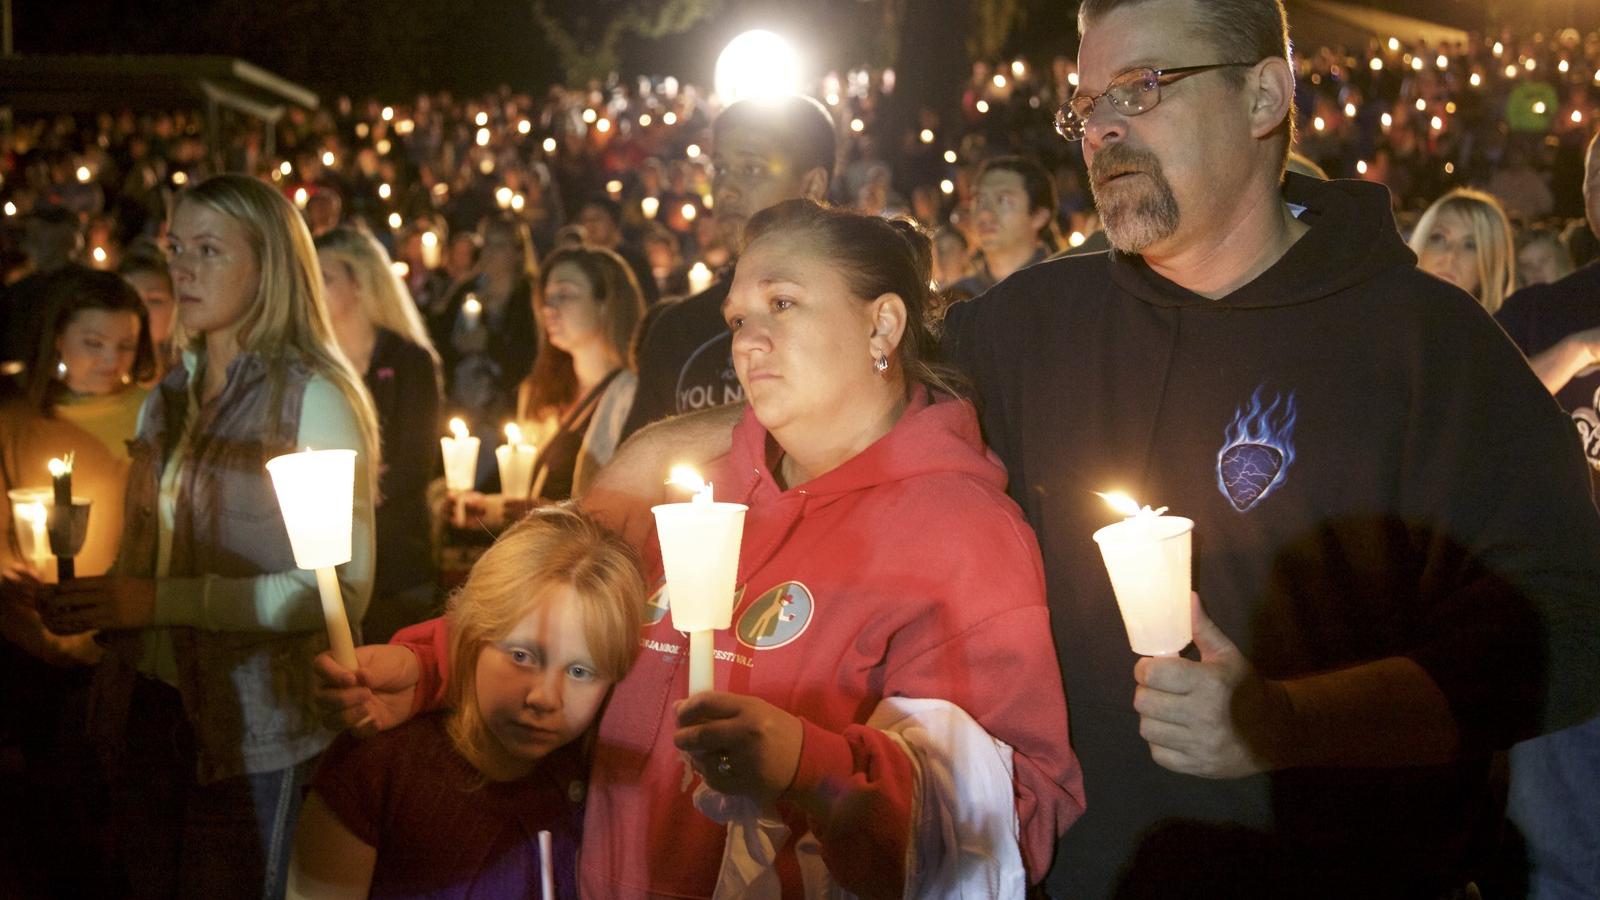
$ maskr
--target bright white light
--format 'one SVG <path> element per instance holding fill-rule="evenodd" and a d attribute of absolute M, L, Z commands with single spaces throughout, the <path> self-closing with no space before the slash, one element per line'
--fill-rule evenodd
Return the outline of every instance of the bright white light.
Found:
<path fill-rule="evenodd" d="M 1474 87 L 1481 86 L 1482 79 L 1479 73 L 1473 72 L 1469 78 L 1469 84 Z"/>
<path fill-rule="evenodd" d="M 542 149 L 547 153 L 554 153 L 557 147 L 557 141 L 552 137 L 546 137 L 542 143 Z"/>
<path fill-rule="evenodd" d="M 423 232 L 420 238 L 422 245 L 429 248 L 437 247 L 439 239 L 437 234 L 431 230 Z"/>
<path fill-rule="evenodd" d="M 1559 72 L 1564 74 L 1568 72 L 1570 68 L 1570 64 L 1565 58 L 1559 61 L 1557 68 Z"/>
<path fill-rule="evenodd" d="M 17 208 L 13 202 L 7 201 L 4 205 L 4 214 L 9 217 L 17 215 Z"/>
<path fill-rule="evenodd" d="M 955 150 L 947 150 L 944 154 L 944 159 L 946 163 L 953 164 L 957 162 L 957 155 Z"/>
<path fill-rule="evenodd" d="M 174 185 L 181 186 L 185 185 L 188 181 L 188 177 L 186 173 L 182 171 L 177 171 L 172 174 L 171 179 Z"/>
<path fill-rule="evenodd" d="M 1438 69 L 1443 70 L 1448 68 L 1449 62 L 1448 57 L 1441 53 L 1436 58 L 1435 62 Z"/>
<path fill-rule="evenodd" d="M 1079 247 L 1087 240 L 1086 236 L 1081 232 L 1077 231 L 1073 231 L 1068 238 L 1069 246 L 1074 248 Z"/>
<path fill-rule="evenodd" d="M 375 148 L 380 155 L 388 155 L 392 146 L 390 141 L 387 138 L 376 141 Z"/>
<path fill-rule="evenodd" d="M 408 276 L 410 269 L 408 264 L 403 261 L 395 261 L 391 263 L 391 270 L 396 277 L 404 278 Z"/>
<path fill-rule="evenodd" d="M 652 117 L 647 112 L 639 117 L 639 125 L 642 127 L 648 127 L 652 121 Z"/>
<path fill-rule="evenodd" d="M 1580 110 L 1575 110 L 1570 114 L 1571 121 L 1575 124 L 1581 124 L 1583 121 L 1583 114 Z"/>
<path fill-rule="evenodd" d="M 756 97 L 775 97 L 796 93 L 800 80 L 800 60 L 794 49 L 781 36 L 765 30 L 753 30 L 735 37 L 718 56 L 714 71 L 714 90 L 724 105 L 729 105 L 740 100 Z"/>
<path fill-rule="evenodd" d="M 859 133 L 864 130 L 864 122 L 859 118 L 853 118 L 850 123 L 851 132 Z"/>
<path fill-rule="evenodd" d="M 641 199 L 640 203 L 641 211 L 646 218 L 654 219 L 658 213 L 659 207 L 659 200 L 655 197 L 648 196 Z"/>
<path fill-rule="evenodd" d="M 488 116 L 486 112 L 479 111 L 476 115 L 474 121 L 476 126 L 485 126 L 488 121 Z"/>
<path fill-rule="evenodd" d="M 1496 57 L 1503 55 L 1504 50 L 1504 46 L 1502 42 L 1496 41 L 1493 46 L 1493 52 Z"/>
<path fill-rule="evenodd" d="M 384 106 L 381 111 L 381 117 L 383 121 L 392 121 L 394 117 L 394 110 L 392 106 Z"/>
<path fill-rule="evenodd" d="M 390 184 L 386 183 L 381 183 L 377 189 L 377 193 L 380 199 L 388 200 L 392 194 L 392 188 Z"/>
<path fill-rule="evenodd" d="M 1011 66 L 1011 70 L 1014 77 L 1019 78 L 1023 77 L 1025 70 L 1025 64 L 1023 60 L 1019 59 L 1012 62 Z"/>
<path fill-rule="evenodd" d="M 1395 51 L 1399 49 L 1400 45 L 1398 38 L 1394 37 L 1389 37 L 1387 44 L 1389 51 Z"/>
<path fill-rule="evenodd" d="M 623 187 L 622 181 L 613 179 L 607 182 L 605 188 L 608 194 L 620 194 Z"/>
<path fill-rule="evenodd" d="M 1508 64 L 1505 68 L 1504 72 L 1506 79 L 1515 78 L 1518 72 L 1517 67 L 1514 65 Z"/>
<path fill-rule="evenodd" d="M 296 205 L 303 208 L 307 203 L 309 196 L 308 191 L 303 186 L 295 190 L 293 198 Z"/>
<path fill-rule="evenodd" d="M 100 264 L 104 264 L 107 259 L 107 252 L 103 247 L 97 246 L 92 249 L 92 257 L 95 263 Z"/>
<path fill-rule="evenodd" d="M 919 135 L 921 142 L 925 144 L 929 144 L 933 143 L 935 139 L 935 135 L 933 131 L 929 129 L 922 129 Z"/>
<path fill-rule="evenodd" d="M 521 119 L 518 123 L 517 129 L 519 134 L 526 135 L 531 132 L 531 122 L 527 119 Z"/>
<path fill-rule="evenodd" d="M 1358 160 L 1356 167 L 1357 174 L 1365 175 L 1368 171 L 1368 163 L 1364 160 Z"/>
<path fill-rule="evenodd" d="M 1541 100 L 1542 101 L 1536 101 L 1532 106 L 1532 111 L 1537 115 L 1543 115 L 1547 110 L 1547 106 L 1545 102 Z"/>
<path fill-rule="evenodd" d="M 827 105 L 832 106 L 837 106 L 841 100 L 837 93 L 829 92 L 825 98 Z"/>
<path fill-rule="evenodd" d="M 1357 107 L 1352 103 L 1347 103 L 1344 108 L 1344 111 L 1347 117 L 1353 118 L 1357 113 Z"/>
<path fill-rule="evenodd" d="M 1326 123 L 1323 117 L 1318 116 L 1313 119 L 1313 126 L 1316 131 L 1323 131 L 1326 127 Z"/>
<path fill-rule="evenodd" d="M 1079 84 L 1079 77 L 1077 72 L 1070 72 L 1067 78 L 1068 83 L 1073 87 L 1077 87 Z"/>
<path fill-rule="evenodd" d="M 490 131 L 486 128 L 479 128 L 476 133 L 475 141 L 478 146 L 487 146 L 490 140 Z"/>
<path fill-rule="evenodd" d="M 289 176 L 292 172 L 292 164 L 287 161 L 283 161 L 280 165 L 279 169 L 283 176 Z"/>
<path fill-rule="evenodd" d="M 1528 57 L 1523 64 L 1525 69 L 1531 72 L 1535 70 L 1536 66 L 1536 62 L 1532 57 Z"/>
<path fill-rule="evenodd" d="M 611 120 L 602 117 L 596 124 L 597 131 L 603 134 L 608 132 L 611 128 Z"/>
<path fill-rule="evenodd" d="M 498 206 L 503 209 L 510 207 L 514 191 L 507 186 L 501 186 L 495 192 L 496 201 Z"/>
<path fill-rule="evenodd" d="M 401 216 L 397 211 L 388 215 L 388 224 L 393 229 L 398 229 L 403 225 L 403 221 Z"/>
<path fill-rule="evenodd" d="M 697 159 L 701 155 L 702 151 L 698 144 L 689 144 L 685 150 L 686 156 L 691 159 Z"/>
<path fill-rule="evenodd" d="M 1427 107 L 1426 100 L 1422 98 L 1418 98 L 1415 102 L 1415 108 L 1420 112 L 1425 111 Z"/>
<path fill-rule="evenodd" d="M 1393 116 L 1386 112 L 1381 115 L 1381 124 L 1386 129 L 1392 126 L 1393 122 Z"/>
<path fill-rule="evenodd" d="M 524 195 L 518 193 L 513 195 L 511 203 L 512 210 L 519 212 L 523 210 L 526 203 L 526 199 Z"/>
<path fill-rule="evenodd" d="M 591 108 L 586 108 L 582 114 L 582 120 L 588 124 L 594 124 L 598 118 L 597 112 Z"/>
<path fill-rule="evenodd" d="M 1007 80 L 1004 74 L 998 73 L 993 76 L 993 84 L 998 89 L 1006 88 Z"/>
<path fill-rule="evenodd" d="M 1454 174 L 1455 168 L 1453 162 L 1447 162 L 1444 167 L 1445 174 Z"/>
<path fill-rule="evenodd" d="M 449 189 L 447 184 L 443 182 L 439 182 L 434 184 L 431 190 L 434 195 L 438 197 L 445 197 L 448 193 Z"/>
<path fill-rule="evenodd" d="M 941 192 L 948 195 L 953 193 L 955 188 L 953 181 L 949 179 L 943 179 L 940 183 Z"/>
<path fill-rule="evenodd" d="M 985 114 L 989 111 L 990 107 L 987 101 L 981 99 L 976 102 L 975 107 L 980 114 Z"/>
<path fill-rule="evenodd" d="M 1443 119 L 1438 116 L 1433 116 L 1430 122 L 1432 129 L 1436 131 L 1443 129 L 1444 125 Z"/>
<path fill-rule="evenodd" d="M 404 119 L 395 123 L 396 133 L 403 135 L 410 134 L 414 128 L 414 121 L 410 119 Z"/>
<path fill-rule="evenodd" d="M 89 168 L 85 166 L 79 166 L 76 171 L 77 180 L 81 183 L 86 183 L 91 180 L 92 174 Z"/>
<path fill-rule="evenodd" d="M 698 216 L 698 208 L 692 203 L 685 203 L 681 208 L 682 217 L 687 221 L 692 221 Z"/>
<path fill-rule="evenodd" d="M 662 120 L 665 125 L 670 126 L 675 125 L 677 121 L 677 117 L 674 111 L 669 111 L 663 114 Z"/>
<path fill-rule="evenodd" d="M 1380 71 L 1385 67 L 1382 59 L 1374 56 L 1370 61 L 1369 66 L 1372 71 Z"/>
<path fill-rule="evenodd" d="M 335 166 L 336 160 L 335 154 L 331 151 L 324 151 L 321 157 L 322 165 L 330 167 Z"/>
<path fill-rule="evenodd" d="M 1412 68 L 1417 71 L 1421 71 L 1424 67 L 1424 63 L 1421 57 L 1414 57 L 1411 61 Z"/>

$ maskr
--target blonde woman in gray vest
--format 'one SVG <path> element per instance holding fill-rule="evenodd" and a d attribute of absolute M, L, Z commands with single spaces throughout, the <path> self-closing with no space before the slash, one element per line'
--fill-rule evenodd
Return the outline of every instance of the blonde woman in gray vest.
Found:
<path fill-rule="evenodd" d="M 361 379 L 335 341 L 312 237 L 294 207 L 268 184 L 246 176 L 222 174 L 178 195 L 171 214 L 169 236 L 182 362 L 167 373 L 141 410 L 127 490 L 126 525 L 113 575 L 66 581 L 45 604 L 45 623 L 60 634 L 99 628 L 110 652 L 97 674 L 92 723 L 113 788 L 109 813 L 128 881 L 128 897 L 280 897 L 304 778 L 331 739 L 313 705 L 310 660 L 328 646 L 313 572 L 298 570 L 264 462 L 300 448 L 357 450 L 353 558 L 337 570 L 350 621 L 360 623 L 374 580 L 373 485 L 380 466 L 375 412 Z"/>

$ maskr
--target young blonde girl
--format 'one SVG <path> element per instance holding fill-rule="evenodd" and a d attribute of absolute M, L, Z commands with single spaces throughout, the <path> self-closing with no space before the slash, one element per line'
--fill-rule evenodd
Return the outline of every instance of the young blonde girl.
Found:
<path fill-rule="evenodd" d="M 633 551 L 566 504 L 538 509 L 509 529 L 479 560 L 446 612 L 451 644 L 450 707 L 364 741 L 345 735 L 326 754 L 301 815 L 290 879 L 290 896 L 322 898 L 412 896 L 536 896 L 541 874 L 536 834 L 552 832 L 554 882 L 559 896 L 576 897 L 575 863 L 592 728 L 613 684 L 628 672 L 636 651 L 645 596 Z"/>

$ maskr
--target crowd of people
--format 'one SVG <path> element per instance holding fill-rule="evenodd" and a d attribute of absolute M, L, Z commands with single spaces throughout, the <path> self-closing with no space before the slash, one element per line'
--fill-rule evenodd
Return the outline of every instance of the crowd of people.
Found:
<path fill-rule="evenodd" d="M 271 142 L 242 120 L 207 147 L 194 114 L 149 112 L 18 121 L 1 168 L 6 282 L 0 301 L 3 682 L 26 833 L 0 894 L 141 897 L 538 896 L 824 896 L 1590 896 L 1600 888 L 1600 607 L 1600 391 L 1600 35 L 1479 36 L 1444 48 L 1379 38 L 1362 50 L 1291 48 L 1276 0 L 1085 0 L 1077 58 L 976 64 L 960 100 L 892 135 L 893 71 L 831 75 L 810 95 L 716 103 L 672 79 L 483 97 L 349 102 L 287 114 Z M 685 461 L 746 512 L 732 628 L 716 635 L 713 689 L 689 693 L 689 643 L 670 618 L 652 504 L 683 497 L 661 482 Z M 1180 657 L 1136 657 L 1090 534 L 1114 517 L 1093 493 L 1118 488 L 1194 520 L 1193 649 Z M 357 450 L 351 558 L 336 575 L 359 645 L 354 670 L 330 655 L 314 573 L 297 568 L 264 461 L 305 447 Z M 51 552 L 51 462 L 68 458 L 93 514 L 71 572 Z M 531 468 L 513 476 L 505 446 L 532 445 Z"/>

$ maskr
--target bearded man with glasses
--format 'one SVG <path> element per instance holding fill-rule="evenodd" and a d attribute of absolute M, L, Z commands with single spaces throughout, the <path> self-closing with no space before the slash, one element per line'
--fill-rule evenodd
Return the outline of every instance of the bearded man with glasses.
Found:
<path fill-rule="evenodd" d="M 1049 261 L 1018 272 L 977 299 L 950 308 L 946 351 L 974 380 L 988 440 L 1009 468 L 1011 492 L 1039 533 L 1075 748 L 1084 767 L 1088 812 L 1062 838 L 1046 889 L 1052 896 L 1468 896 L 1503 820 L 1489 777 L 1491 756 L 1517 740 L 1585 720 L 1599 707 L 1600 527 L 1572 430 L 1509 341 L 1466 293 L 1417 271 L 1380 185 L 1284 176 L 1293 127 L 1293 75 L 1284 10 L 1279 0 L 1083 0 L 1078 90 L 1056 120 L 1063 138 L 1080 142 L 1112 252 Z M 1183 657 L 1138 659 L 1131 652 L 1092 532 L 1116 518 L 1092 493 L 1119 489 L 1194 520 L 1194 647 Z"/>

